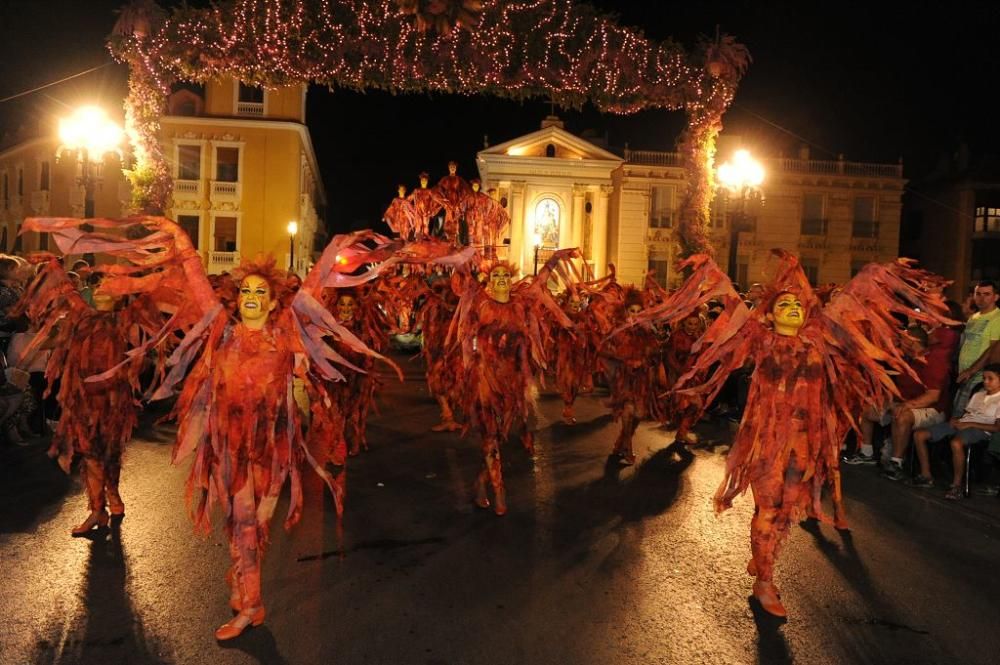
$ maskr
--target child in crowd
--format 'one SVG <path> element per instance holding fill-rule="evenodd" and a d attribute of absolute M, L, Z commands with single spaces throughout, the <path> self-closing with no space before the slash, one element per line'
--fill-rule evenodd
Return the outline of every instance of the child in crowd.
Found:
<path fill-rule="evenodd" d="M 957 500 L 963 497 L 962 480 L 965 469 L 965 448 L 973 444 L 988 441 L 993 433 L 1000 431 L 1000 364 L 994 363 L 983 368 L 983 390 L 976 392 L 971 398 L 963 415 L 925 429 L 919 429 L 914 432 L 914 440 L 922 473 L 914 481 L 914 485 L 921 487 L 933 487 L 933 480 L 931 474 L 927 443 L 949 438 L 953 461 L 953 480 L 945 497 L 952 500 Z"/>

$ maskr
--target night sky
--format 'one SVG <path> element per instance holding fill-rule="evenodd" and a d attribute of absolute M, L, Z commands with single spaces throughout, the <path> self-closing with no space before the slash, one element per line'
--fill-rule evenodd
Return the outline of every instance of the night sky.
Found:
<path fill-rule="evenodd" d="M 997 107 L 991 93 L 1000 72 L 1000 6 L 996 3 L 941 3 L 938 10 L 922 10 L 919 4 L 835 3 L 691 2 L 596 0 L 591 4 L 618 14 L 622 23 L 638 26 L 654 39 L 670 36 L 690 46 L 699 34 L 714 34 L 716 24 L 750 47 L 753 63 L 725 120 L 725 133 L 739 135 L 763 154 L 794 154 L 802 141 L 810 144 L 813 158 L 830 159 L 843 152 L 848 160 L 892 162 L 903 156 L 907 178 L 918 178 L 964 140 L 975 154 L 1000 151 Z M 545 100 L 521 104 L 481 97 L 363 94 L 312 88 L 309 95 L 308 120 L 331 203 L 326 219 L 333 230 L 371 225 L 392 198 L 397 181 L 413 185 L 420 170 L 429 170 L 433 182 L 443 174 L 449 158 L 459 162 L 461 175 L 475 176 L 474 154 L 483 147 L 484 134 L 493 145 L 537 129 L 550 107 Z M 115 20 L 116 0 L 0 0 L 0 99 L 110 61 L 103 43 Z M 21 124 L 54 115 L 85 101 L 98 101 L 108 108 L 120 108 L 125 89 L 125 68 L 114 64 L 87 76 L 0 105 L 0 132 L 12 132 Z M 616 149 L 623 147 L 670 150 L 684 122 L 681 112 L 651 111 L 624 117 L 603 115 L 586 108 L 580 112 L 556 110 L 573 133 L 594 132 Z"/>

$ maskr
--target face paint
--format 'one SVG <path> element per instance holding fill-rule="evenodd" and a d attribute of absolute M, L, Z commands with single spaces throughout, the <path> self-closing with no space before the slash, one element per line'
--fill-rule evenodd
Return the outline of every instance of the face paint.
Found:
<path fill-rule="evenodd" d="M 106 312 L 115 310 L 116 298 L 106 294 L 93 294 L 93 300 L 94 308 L 100 311 Z"/>
<path fill-rule="evenodd" d="M 511 271 L 505 266 L 497 266 L 491 270 L 489 277 L 490 283 L 490 292 L 494 300 L 501 302 L 505 302 L 509 301 L 511 284 Z"/>
<path fill-rule="evenodd" d="M 349 295 L 342 295 L 337 299 L 336 306 L 336 316 L 339 323 L 347 323 L 353 321 L 357 305 L 355 298 Z"/>
<path fill-rule="evenodd" d="M 691 336 L 698 336 L 700 332 L 701 324 L 700 318 L 692 317 L 687 317 L 682 324 L 682 330 L 687 334 Z"/>
<path fill-rule="evenodd" d="M 266 279 L 258 275 L 249 275 L 241 281 L 238 302 L 238 306 L 241 318 L 244 324 L 251 328 L 260 329 L 265 325 L 269 315 L 274 309 L 277 304 L 272 298 L 271 288 Z"/>
<path fill-rule="evenodd" d="M 633 303 L 628 306 L 626 311 L 629 318 L 632 318 L 639 314 L 642 310 L 642 305 L 638 303 Z"/>
<path fill-rule="evenodd" d="M 772 307 L 769 317 L 773 322 L 775 331 L 779 334 L 787 336 L 796 336 L 805 321 L 805 311 L 799 298 L 792 293 L 786 293 L 779 296 Z"/>

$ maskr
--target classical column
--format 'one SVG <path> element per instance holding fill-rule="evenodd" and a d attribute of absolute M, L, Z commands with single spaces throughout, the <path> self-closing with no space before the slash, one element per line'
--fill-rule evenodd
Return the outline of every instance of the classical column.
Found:
<path fill-rule="evenodd" d="M 526 243 L 530 243 L 530 240 L 526 240 L 524 205 L 524 195 L 525 181 L 513 181 L 510 186 L 508 210 L 511 220 L 510 238 L 511 242 L 508 256 L 508 260 L 520 268 L 521 275 L 530 274 L 530 271 L 526 273 L 524 256 Z"/>
<path fill-rule="evenodd" d="M 611 185 L 601 185 L 598 189 L 593 212 L 593 231 L 592 252 L 596 277 L 603 277 L 607 272 L 608 250 L 608 224 L 609 198 L 611 191 Z"/>
<path fill-rule="evenodd" d="M 585 194 L 585 187 L 580 185 L 574 185 L 573 192 L 573 200 L 570 241 L 568 246 L 582 249 L 583 245 L 584 212 Z"/>

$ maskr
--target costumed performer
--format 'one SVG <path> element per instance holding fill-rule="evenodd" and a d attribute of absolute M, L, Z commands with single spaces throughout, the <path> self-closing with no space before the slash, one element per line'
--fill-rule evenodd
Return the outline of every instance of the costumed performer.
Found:
<path fill-rule="evenodd" d="M 183 379 L 184 384 L 172 413 L 180 421 L 172 459 L 176 464 L 193 454 L 195 459 L 187 483 L 189 505 L 196 529 L 206 534 L 211 531 L 210 515 L 214 506 L 221 506 L 233 564 L 226 576 L 230 589 L 230 605 L 237 614 L 214 633 L 218 640 L 229 640 L 264 621 L 265 611 L 261 593 L 261 566 L 271 518 L 286 480 L 291 479 L 290 506 L 284 523 L 287 530 L 300 519 L 302 506 L 301 465 L 306 460 L 332 491 L 338 514 L 342 511 L 342 485 L 311 455 L 302 437 L 300 414 L 293 395 L 293 379 L 298 378 L 310 385 L 313 375 L 330 381 L 344 378 L 334 364 L 360 372 L 324 341 L 330 335 L 357 353 L 374 355 L 318 301 L 324 288 L 350 288 L 365 283 L 394 262 L 386 240 L 367 231 L 334 238 L 287 307 L 280 307 L 287 275 L 276 268 L 274 258 L 264 257 L 242 264 L 232 274 L 239 287 L 237 299 L 238 320 L 231 320 L 206 277 L 202 261 L 187 235 L 177 224 L 164 218 L 140 217 L 121 221 L 121 227 L 140 223 L 155 232 L 138 240 L 106 244 L 131 247 L 135 271 L 159 270 L 135 278 L 127 274 L 107 277 L 101 288 L 108 293 L 143 292 L 181 272 L 186 306 L 195 306 L 202 315 L 169 359 L 170 369 L 152 399 L 167 398 Z M 358 275 L 350 274 L 367 264 L 379 264 Z M 381 243 L 372 250 L 363 241 Z"/>
<path fill-rule="evenodd" d="M 902 260 L 884 265 L 868 264 L 824 308 L 810 286 L 796 258 L 783 250 L 772 250 L 778 268 L 768 287 L 763 307 L 750 311 L 739 297 L 727 276 L 705 255 L 692 256 L 681 266 L 694 270 L 681 288 L 665 303 L 644 313 L 640 319 L 674 325 L 701 304 L 719 298 L 725 308 L 692 349 L 701 355 L 673 387 L 679 395 L 697 398 L 700 410 L 708 407 L 730 373 L 742 367 L 748 358 L 754 361 L 747 406 L 727 460 L 725 477 L 714 498 L 716 511 L 729 509 L 734 498 L 751 488 L 756 506 L 750 527 L 751 557 L 746 570 L 755 578 L 753 594 L 767 612 L 782 617 L 787 613 L 773 580 L 775 560 L 792 524 L 803 511 L 825 522 L 818 491 L 827 483 L 833 488 L 834 525 L 848 529 L 841 500 L 838 461 L 841 443 L 849 428 L 858 429 L 856 415 L 871 407 L 882 409 L 897 393 L 890 372 L 906 374 L 917 380 L 902 351 L 905 332 L 895 315 L 933 325 L 945 322 L 947 310 L 937 288 L 942 280 Z"/>
<path fill-rule="evenodd" d="M 73 536 L 84 536 L 93 530 L 107 527 L 112 519 L 122 519 L 125 514 L 125 505 L 119 492 L 123 450 L 137 423 L 139 378 L 147 359 L 144 355 L 134 355 L 121 371 L 97 381 L 87 382 L 88 377 L 97 377 L 120 363 L 129 349 L 141 346 L 146 337 L 159 332 L 163 322 L 159 313 L 145 295 L 120 308 L 118 299 L 107 294 L 95 293 L 93 308 L 85 302 L 54 257 L 48 261 L 28 288 L 17 307 L 38 326 L 38 333 L 24 355 L 29 358 L 43 346 L 52 350 L 45 369 L 46 397 L 58 381 L 57 399 L 62 412 L 54 432 L 49 453 L 68 474 L 75 455 L 82 458 L 80 467 L 90 510 L 88 517 L 71 531 Z M 23 225 L 22 231 L 46 230 L 29 218 Z"/>
<path fill-rule="evenodd" d="M 506 493 L 501 470 L 500 447 L 512 433 L 520 433 L 523 446 L 532 454 L 534 447 L 528 421 L 537 387 L 546 366 L 543 318 L 548 315 L 567 328 L 573 325 L 554 300 L 546 285 L 550 278 L 558 276 L 571 291 L 580 280 L 570 259 L 579 255 L 578 249 L 556 251 L 535 278 L 513 282 L 514 266 L 504 261 L 490 261 L 481 273 L 489 276 L 485 288 L 466 271 L 453 274 L 453 286 L 461 298 L 449 332 L 449 343 L 461 345 L 466 389 L 464 411 L 470 415 L 480 432 L 483 465 L 474 487 L 474 502 L 483 509 L 490 506 L 487 484 L 493 489 L 493 511 L 499 516 L 507 512 Z"/>

